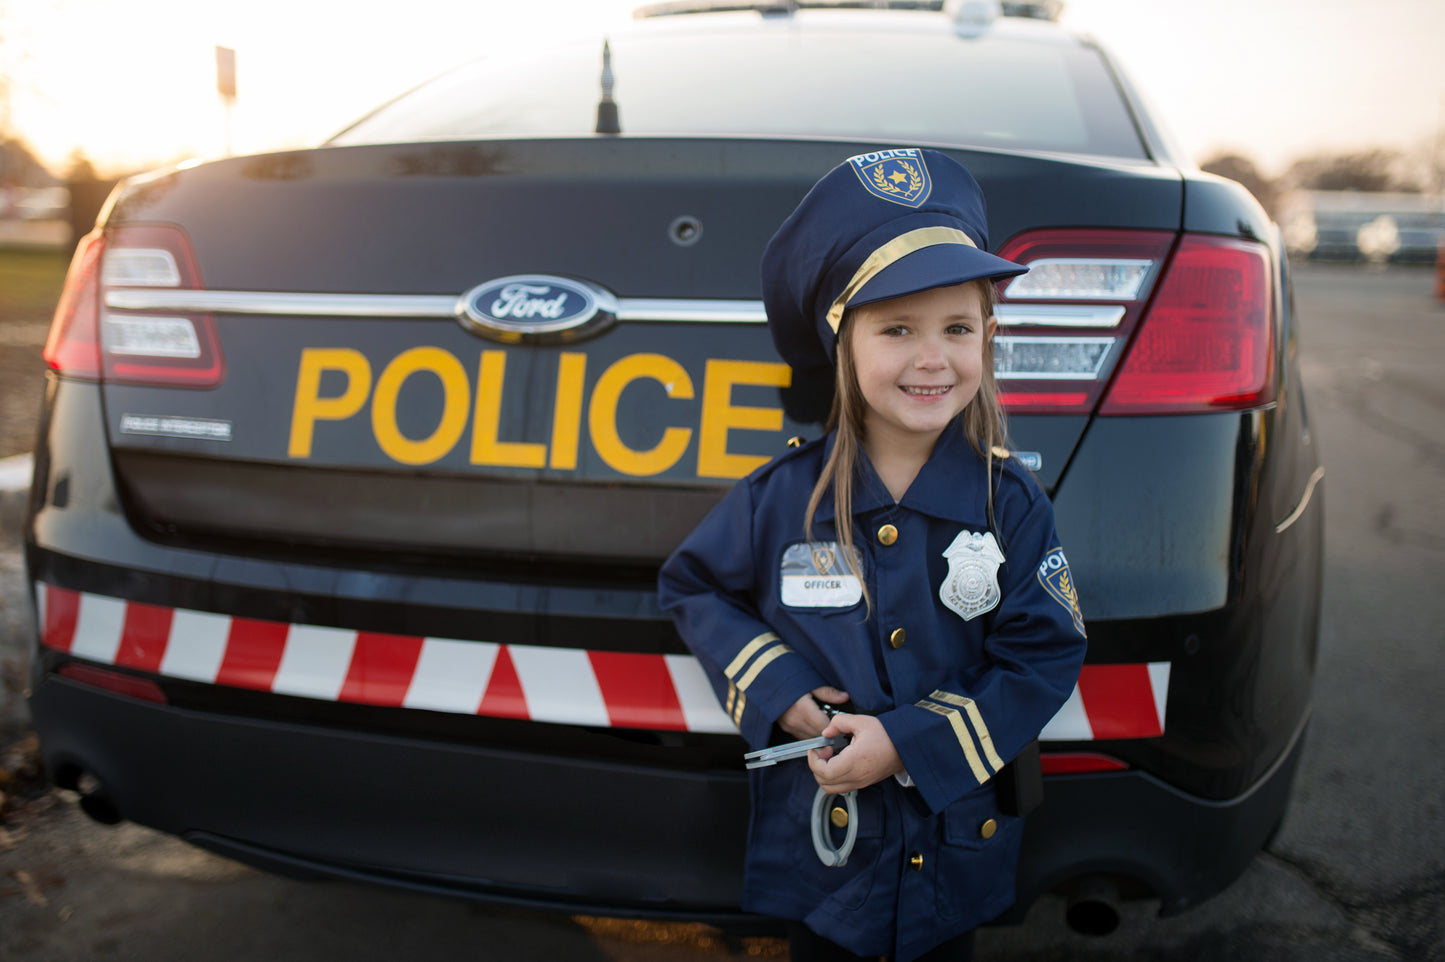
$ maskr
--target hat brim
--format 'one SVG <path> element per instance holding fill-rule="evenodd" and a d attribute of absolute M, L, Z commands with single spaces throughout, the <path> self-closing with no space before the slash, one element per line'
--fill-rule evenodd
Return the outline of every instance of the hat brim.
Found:
<path fill-rule="evenodd" d="M 885 268 L 861 287 L 847 303 L 847 307 L 852 308 L 936 288 L 950 286 L 984 278 L 991 279 L 1016 276 L 1027 272 L 1029 268 L 978 249 L 961 244 L 937 244 L 910 253 Z"/>

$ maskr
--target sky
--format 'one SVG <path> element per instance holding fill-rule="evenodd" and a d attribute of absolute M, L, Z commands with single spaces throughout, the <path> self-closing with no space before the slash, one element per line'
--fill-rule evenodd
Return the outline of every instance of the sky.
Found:
<path fill-rule="evenodd" d="M 628 16 L 636 0 L 411 0 L 395 5 L 308 0 L 0 0 L 0 78 L 9 78 L 0 114 L 58 174 L 78 148 L 104 173 L 128 173 L 194 157 L 255 152 L 317 143 L 375 106 L 459 62 L 554 35 L 589 32 Z M 1405 151 L 1425 149 L 1445 132 L 1445 0 L 1065 0 L 1063 22 L 1098 39 L 1115 54 L 1197 161 L 1228 149 L 1252 158 L 1268 176 L 1303 154 L 1380 147 Z M 216 91 L 215 46 L 237 50 L 238 97 L 230 113 Z"/>

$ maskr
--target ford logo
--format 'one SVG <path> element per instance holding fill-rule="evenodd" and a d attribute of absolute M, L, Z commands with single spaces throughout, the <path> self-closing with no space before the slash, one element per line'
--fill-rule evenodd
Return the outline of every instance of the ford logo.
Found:
<path fill-rule="evenodd" d="M 468 291 L 459 298 L 457 313 L 462 325 L 482 336 L 507 343 L 573 340 L 599 332 L 616 321 L 617 299 L 603 288 L 586 282 L 545 275 L 515 275 L 489 281 Z"/>

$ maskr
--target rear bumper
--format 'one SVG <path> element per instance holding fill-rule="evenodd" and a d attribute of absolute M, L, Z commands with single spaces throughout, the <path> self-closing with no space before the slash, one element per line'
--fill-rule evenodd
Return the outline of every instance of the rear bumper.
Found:
<path fill-rule="evenodd" d="M 738 922 L 747 808 L 747 783 L 742 771 L 687 772 L 183 710 L 114 695 L 51 675 L 37 680 L 30 703 L 47 765 L 64 782 L 91 772 L 119 815 L 259 867 L 294 876 L 344 878 L 488 901 L 617 916 Z M 1134 879 L 1162 899 L 1165 914 L 1180 911 L 1221 891 L 1244 870 L 1283 815 L 1303 739 L 1297 733 L 1288 750 L 1260 781 L 1236 799 L 1212 802 L 1182 793 L 1139 771 L 1048 778 L 1045 803 L 1030 816 L 1019 876 L 1019 903 L 1002 921 L 1016 923 L 1038 895 L 1082 877 L 1104 874 Z"/>
<path fill-rule="evenodd" d="M 748 801 L 744 773 L 693 773 L 189 711 L 110 694 L 51 675 L 35 685 L 30 704 L 47 768 L 63 784 L 88 771 L 121 817 L 168 832 L 246 862 L 291 874 L 355 878 L 464 896 L 616 915 L 701 918 L 737 913 Z"/>
<path fill-rule="evenodd" d="M 1179 791 L 1146 773 L 1135 771 L 1101 774 L 1060 776 L 1046 779 L 1045 801 L 1028 819 L 1018 877 L 1018 904 L 1000 921 L 1020 923 L 1029 905 L 1039 896 L 1088 876 L 1109 876 L 1129 883 L 1123 891 L 1137 890 L 1138 882 L 1161 900 L 1161 915 L 1173 915 L 1220 893 L 1242 874 L 1283 819 L 1303 745 L 1306 720 L 1302 720 L 1287 748 L 1262 777 L 1240 796 L 1220 801 L 1204 799 Z"/>

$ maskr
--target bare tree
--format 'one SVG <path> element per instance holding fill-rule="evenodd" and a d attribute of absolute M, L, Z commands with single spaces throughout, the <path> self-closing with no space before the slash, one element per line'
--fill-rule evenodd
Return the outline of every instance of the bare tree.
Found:
<path fill-rule="evenodd" d="M 1234 153 L 1224 153 L 1213 157 L 1201 164 L 1202 170 L 1236 181 L 1248 189 L 1271 216 L 1275 216 L 1280 192 L 1275 180 L 1264 177 L 1250 158 Z"/>
<path fill-rule="evenodd" d="M 1349 153 L 1331 154 L 1318 154 L 1296 160 L 1285 173 L 1284 179 L 1295 187 L 1318 190 L 1395 191 L 1420 192 L 1426 188 L 1411 171 L 1407 158 L 1398 150 L 1374 148 Z"/>

